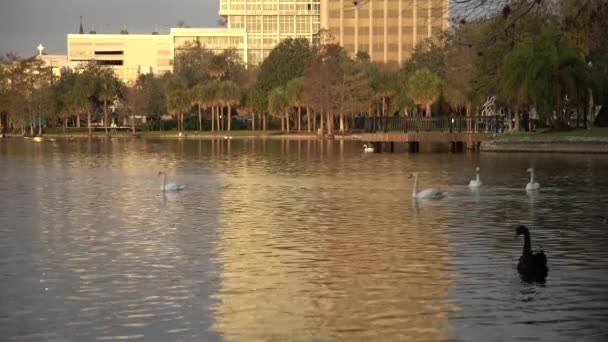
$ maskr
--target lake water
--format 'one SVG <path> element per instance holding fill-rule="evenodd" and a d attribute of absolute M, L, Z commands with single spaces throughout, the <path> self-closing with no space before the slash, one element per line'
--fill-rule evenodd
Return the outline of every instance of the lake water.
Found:
<path fill-rule="evenodd" d="M 335 341 L 604 341 L 608 340 L 608 225 L 597 218 L 608 213 L 608 155 L 399 153 L 363 154 L 360 142 L 233 140 L 229 141 L 73 140 L 33 142 L 14 138 L 0 143 L 0 340 L 43 341 L 141 340 L 152 341 Z M 550 270 L 545 285 L 521 282 L 515 269 L 524 241 L 515 238 L 515 227 L 523 223 L 531 229 L 533 248 L 546 251 Z M 448 195 L 440 201 L 414 201 L 411 197 L 412 183 L 407 175 L 418 170 L 422 187 L 441 187 Z M 184 192 L 162 194 L 158 170 L 166 170 L 170 180 L 187 185 Z M 527 167 L 534 167 L 542 189 L 536 194 L 526 194 Z M 479 164 L 485 187 L 474 193 L 466 187 Z"/>

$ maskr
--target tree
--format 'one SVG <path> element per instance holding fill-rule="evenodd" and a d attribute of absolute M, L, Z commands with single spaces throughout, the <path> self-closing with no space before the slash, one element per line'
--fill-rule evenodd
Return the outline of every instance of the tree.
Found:
<path fill-rule="evenodd" d="M 296 39 L 288 38 L 279 43 L 270 53 L 260 66 L 260 72 L 256 86 L 261 93 L 264 94 L 263 98 L 265 103 L 263 107 L 268 108 L 267 100 L 270 92 L 277 87 L 284 87 L 291 79 L 299 77 L 303 75 L 305 68 L 312 53 L 308 40 L 304 38 L 298 38 Z"/>
<path fill-rule="evenodd" d="M 452 106 L 460 109 L 464 108 L 467 115 L 471 115 L 472 102 L 474 101 L 475 93 L 473 89 L 473 79 L 475 71 L 475 67 L 476 55 L 471 47 L 459 43 L 460 41 L 470 39 L 474 32 L 473 26 L 466 26 L 455 33 L 448 41 L 445 51 L 445 56 L 447 61 L 445 69 L 445 80 L 446 86 L 444 89 L 444 94 L 447 100 Z"/>
<path fill-rule="evenodd" d="M 409 95 L 417 105 L 425 106 L 426 112 L 426 116 L 431 116 L 431 104 L 436 101 L 441 93 L 442 86 L 440 78 L 428 69 L 424 68 L 414 71 L 407 79 L 406 87 Z"/>
<path fill-rule="evenodd" d="M 121 81 L 117 78 L 112 69 L 106 68 L 100 68 L 99 73 L 95 75 L 96 91 L 96 95 L 99 100 L 103 102 L 104 122 L 105 130 L 105 134 L 108 135 L 108 128 L 109 122 L 107 108 L 107 104 L 109 100 L 114 100 L 122 95 L 123 85 Z"/>
<path fill-rule="evenodd" d="M 184 113 L 192 107 L 191 94 L 184 79 L 174 74 L 168 74 L 166 82 L 166 87 L 165 91 L 168 110 L 177 117 L 178 127 L 178 131 L 181 132 L 184 130 Z"/>
<path fill-rule="evenodd" d="M 345 53 L 340 53 L 336 71 L 337 75 L 336 83 L 331 88 L 332 110 L 339 114 L 339 130 L 343 135 L 347 128 L 346 115 L 353 115 L 356 113 L 364 111 L 367 103 L 367 96 L 369 93 L 370 84 L 365 69 L 361 69 L 357 63 L 349 58 Z M 389 89 L 395 84 L 391 84 L 385 89 Z M 386 92 L 384 95 L 388 95 Z"/>
<path fill-rule="evenodd" d="M 425 39 L 425 40 L 416 45 L 412 54 L 404 66 L 405 73 L 410 74 L 420 69 L 428 69 L 441 79 L 445 78 L 446 59 L 444 46 L 438 44 L 434 39 Z"/>
<path fill-rule="evenodd" d="M 390 67 L 382 67 L 384 68 L 379 68 L 372 74 L 371 83 L 372 90 L 380 101 L 381 105 L 381 116 L 390 115 L 390 109 L 395 96 L 398 92 L 399 88 L 398 81 L 398 73 Z"/>
<path fill-rule="evenodd" d="M 232 107 L 239 104 L 241 99 L 241 90 L 237 83 L 230 81 L 222 81 L 219 86 L 220 90 L 220 96 L 222 104 L 227 107 L 227 130 L 229 131 L 231 130 L 232 112 Z"/>
<path fill-rule="evenodd" d="M 266 131 L 267 127 L 267 114 L 268 108 L 267 106 L 268 100 L 264 93 L 257 84 L 248 89 L 247 100 L 253 111 L 259 113 L 260 121 L 261 121 L 260 128 L 261 130 Z"/>
<path fill-rule="evenodd" d="M 268 112 L 278 114 L 281 118 L 281 131 L 285 131 L 285 128 L 289 133 L 289 116 L 288 118 L 289 100 L 286 94 L 284 88 L 278 87 L 271 91 L 268 100 Z M 285 127 L 285 121 L 287 122 Z"/>
<path fill-rule="evenodd" d="M 585 101 L 590 84 L 588 70 L 580 53 L 559 30 L 549 26 L 543 30 L 542 35 L 526 35 L 504 59 L 501 69 L 501 85 L 504 94 L 521 105 L 527 105 L 534 104 L 543 113 L 554 109 L 561 123 L 551 116 L 549 118 L 553 125 L 564 125 L 568 114 L 567 105 L 564 101 L 568 97 L 571 105 L 581 105 Z"/>
<path fill-rule="evenodd" d="M 291 80 L 286 84 L 285 92 L 291 106 L 297 107 L 297 130 L 300 131 L 301 129 L 301 111 L 302 107 L 305 103 L 305 80 L 302 76 Z M 310 131 L 310 127 L 308 130 Z"/>

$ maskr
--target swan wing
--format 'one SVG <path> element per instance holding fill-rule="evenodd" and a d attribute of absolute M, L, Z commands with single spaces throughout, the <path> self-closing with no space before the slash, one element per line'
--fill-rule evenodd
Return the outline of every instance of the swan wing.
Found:
<path fill-rule="evenodd" d="M 539 183 L 535 183 L 537 182 L 533 183 L 527 183 L 526 188 L 526 190 L 538 190 L 540 187 Z"/>
<path fill-rule="evenodd" d="M 419 192 L 416 197 L 418 198 L 437 199 L 444 197 L 444 193 L 440 190 L 431 188 L 427 189 L 425 189 Z"/>
<path fill-rule="evenodd" d="M 547 258 L 544 252 L 542 250 L 535 254 L 534 253 L 534 258 L 536 262 L 541 263 L 544 265 L 548 264 L 547 263 Z"/>
<path fill-rule="evenodd" d="M 176 191 L 183 190 L 185 187 L 185 185 L 173 183 L 167 183 L 164 190 L 169 191 Z"/>
<path fill-rule="evenodd" d="M 471 180 L 469 184 L 469 187 L 478 187 L 482 186 L 482 182 L 480 181 L 475 180 Z"/>

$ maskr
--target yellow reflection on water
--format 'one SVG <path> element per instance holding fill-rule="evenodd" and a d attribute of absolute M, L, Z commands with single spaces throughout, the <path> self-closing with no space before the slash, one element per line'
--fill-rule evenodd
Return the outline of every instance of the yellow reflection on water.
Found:
<path fill-rule="evenodd" d="M 408 190 L 412 188 L 407 178 L 397 179 L 389 187 L 405 191 L 372 191 L 369 187 L 377 183 L 376 174 L 352 170 L 360 179 L 356 187 L 351 180 L 317 175 L 302 177 L 295 174 L 267 175 L 249 169 L 228 180 L 233 183 L 222 195 L 220 202 L 223 212 L 220 219 L 219 263 L 224 267 L 218 299 L 214 328 L 228 340 L 438 340 L 449 338 L 447 314 L 451 309 L 444 299 L 452 282 L 449 266 L 447 233 L 441 202 L 413 205 Z M 282 154 L 326 151 L 320 159 L 331 158 L 328 148 L 340 156 L 344 148 L 342 143 L 279 143 Z"/>

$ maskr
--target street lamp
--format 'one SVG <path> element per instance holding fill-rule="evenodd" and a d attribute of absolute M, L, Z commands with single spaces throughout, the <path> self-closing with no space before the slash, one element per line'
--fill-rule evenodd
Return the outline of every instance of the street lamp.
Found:
<path fill-rule="evenodd" d="M 593 95 L 591 87 L 589 87 L 589 107 L 588 112 L 589 116 L 587 118 L 587 122 L 585 122 L 586 127 L 587 129 L 591 129 L 592 128 L 595 117 L 595 113 Z M 589 71 L 591 74 L 591 69 L 593 65 L 591 59 L 587 64 L 588 68 L 590 69 Z"/>

